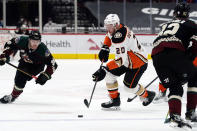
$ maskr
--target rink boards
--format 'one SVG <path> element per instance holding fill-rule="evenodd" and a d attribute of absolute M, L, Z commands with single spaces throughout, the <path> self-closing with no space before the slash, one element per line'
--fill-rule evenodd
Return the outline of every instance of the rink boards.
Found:
<path fill-rule="evenodd" d="M 98 59 L 98 55 L 97 55 L 99 51 L 101 46 L 102 46 L 105 35 L 103 34 L 43 34 L 42 37 L 42 42 L 44 42 L 47 46 L 53 55 L 56 59 Z M 135 36 L 137 36 L 139 42 L 143 45 L 146 50 L 146 54 L 149 59 L 150 59 L 150 55 L 152 47 L 152 43 L 156 36 L 157 35 L 150 35 L 140 34 Z M 10 34 L 1 34 L 0 37 L 0 47 L 1 51 L 2 51 L 4 43 L 16 35 Z M 112 50 L 110 52 L 110 59 L 113 59 L 114 57 L 113 51 L 114 52 L 113 47 Z"/>

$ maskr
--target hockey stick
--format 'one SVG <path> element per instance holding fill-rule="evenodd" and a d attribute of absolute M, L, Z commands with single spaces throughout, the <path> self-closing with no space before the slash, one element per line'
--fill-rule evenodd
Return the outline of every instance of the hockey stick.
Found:
<path fill-rule="evenodd" d="M 8 62 L 6 62 L 7 64 L 15 68 L 19 71 L 35 79 L 37 79 L 37 77 L 26 72 L 20 69 L 14 65 Z"/>
<path fill-rule="evenodd" d="M 89 107 L 93 96 L 96 86 L 96 85 L 98 81 L 97 82 L 98 77 L 95 82 L 91 95 L 89 102 L 88 101 L 87 99 L 84 99 L 84 103 L 87 107 L 88 109 Z M 103 60 L 99 68 L 100 70 L 103 64 Z"/>
<path fill-rule="evenodd" d="M 149 84 L 144 87 L 145 89 L 149 87 L 158 77 L 158 76 L 152 80 Z M 128 97 L 127 102 L 130 102 L 134 100 L 137 96 L 136 94 L 133 98 L 129 98 Z"/>

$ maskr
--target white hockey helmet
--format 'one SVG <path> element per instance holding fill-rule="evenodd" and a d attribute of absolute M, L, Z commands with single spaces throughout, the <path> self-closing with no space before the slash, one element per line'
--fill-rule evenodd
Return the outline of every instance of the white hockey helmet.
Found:
<path fill-rule="evenodd" d="M 119 25 L 120 24 L 120 20 L 117 14 L 108 14 L 105 19 L 104 22 L 104 24 L 105 26 L 111 24 L 114 26 L 117 24 Z"/>

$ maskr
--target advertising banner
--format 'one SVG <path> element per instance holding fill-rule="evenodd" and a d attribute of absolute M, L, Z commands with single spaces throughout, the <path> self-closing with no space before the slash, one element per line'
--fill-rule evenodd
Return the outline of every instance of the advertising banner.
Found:
<path fill-rule="evenodd" d="M 71 58 L 75 59 L 76 58 L 80 58 L 80 55 L 84 55 L 86 56 L 81 57 L 85 59 L 92 58 L 98 58 L 97 55 L 99 53 L 100 49 L 101 45 L 102 46 L 105 35 L 104 34 L 100 35 L 86 35 L 84 34 L 80 35 L 76 34 L 78 35 L 42 35 L 42 42 L 45 43 L 53 55 L 58 56 L 57 58 Z M 147 55 L 151 53 L 152 47 L 152 43 L 156 36 L 157 35 L 136 35 L 136 36 L 138 40 L 142 45 L 146 49 Z M 2 34 L 0 37 L 0 44 L 1 52 L 2 52 L 4 44 L 14 36 L 10 34 Z M 113 54 L 114 52 L 113 46 L 110 50 L 110 53 Z M 90 55 L 94 55 L 91 57 L 90 56 Z"/>
<path fill-rule="evenodd" d="M 43 37 L 42 41 L 45 43 L 52 53 L 57 54 L 69 54 L 73 53 L 76 54 L 78 53 L 83 54 L 93 54 L 98 53 L 102 44 L 102 42 L 104 39 L 105 35 L 43 35 Z"/>

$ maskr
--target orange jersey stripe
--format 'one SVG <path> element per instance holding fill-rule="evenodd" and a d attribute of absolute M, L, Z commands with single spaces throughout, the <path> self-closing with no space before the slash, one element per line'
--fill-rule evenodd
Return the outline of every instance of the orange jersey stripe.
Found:
<path fill-rule="evenodd" d="M 162 92 L 166 91 L 166 89 L 160 82 L 159 84 L 159 90 Z"/>
<path fill-rule="evenodd" d="M 137 53 L 136 54 L 132 51 L 129 51 L 128 54 L 130 58 L 132 64 L 132 68 L 134 69 L 139 68 L 145 64 L 146 62 L 147 64 L 147 59 L 145 58 L 141 55 Z"/>
<path fill-rule="evenodd" d="M 110 47 L 112 43 L 111 44 L 111 40 L 107 35 L 104 40 L 104 44 L 108 46 L 109 47 Z"/>
<path fill-rule="evenodd" d="M 111 70 L 119 67 L 117 63 L 116 64 L 115 60 L 113 60 L 107 63 L 107 65 L 108 69 Z"/>

